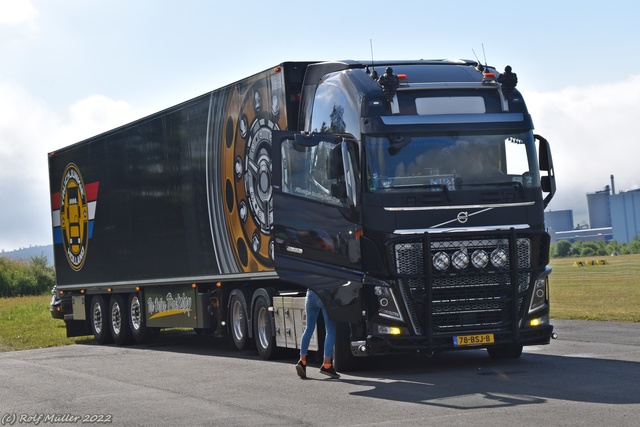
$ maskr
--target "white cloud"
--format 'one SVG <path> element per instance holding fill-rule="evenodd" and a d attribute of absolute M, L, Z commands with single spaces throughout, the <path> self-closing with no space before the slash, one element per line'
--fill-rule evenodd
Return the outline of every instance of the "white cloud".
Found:
<path fill-rule="evenodd" d="M 33 5 L 30 0 L 0 0 L 0 25 L 19 26 L 23 25 L 32 30 L 36 30 L 36 23 L 35 21 L 38 14 L 37 10 Z"/>
<path fill-rule="evenodd" d="M 538 132 L 549 140 L 552 148 L 558 191 L 549 207 L 554 210 L 573 209 L 575 222 L 588 222 L 586 194 L 601 190 L 610 183 L 610 176 L 615 175 L 616 192 L 640 188 L 640 178 L 637 127 L 640 116 L 640 74 L 622 80 L 583 87 L 569 87 L 557 92 L 535 93 L 525 93 L 526 100 Z"/>
<path fill-rule="evenodd" d="M 0 213 L 0 250 L 11 250 L 21 247 L 51 243 L 50 197 L 47 156 L 50 152 L 128 122 L 141 116 L 135 113 L 130 105 L 123 101 L 115 101 L 100 95 L 96 95 L 77 102 L 61 114 L 54 112 L 40 100 L 33 97 L 19 86 L 0 82 L 0 195 L 2 202 Z"/>
<path fill-rule="evenodd" d="M 66 145 L 71 142 L 75 142 L 108 130 L 131 121 L 133 116 L 132 108 L 126 101 L 120 100 L 118 101 L 112 100 L 102 95 L 94 95 L 79 101 L 72 105 L 69 109 L 68 123 L 62 131 L 67 139 Z"/>

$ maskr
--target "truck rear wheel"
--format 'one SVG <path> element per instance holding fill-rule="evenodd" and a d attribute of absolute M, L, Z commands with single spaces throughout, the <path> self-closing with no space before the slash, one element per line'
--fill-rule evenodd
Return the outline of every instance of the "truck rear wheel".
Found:
<path fill-rule="evenodd" d="M 109 306 L 110 306 L 110 320 L 109 324 L 111 328 L 111 332 L 114 342 L 120 346 L 128 344 L 131 342 L 131 332 L 128 318 L 129 318 L 127 307 L 124 303 L 121 295 L 112 295 Z"/>
<path fill-rule="evenodd" d="M 264 359 L 272 359 L 276 357 L 280 354 L 277 347 L 274 332 L 274 326 L 272 316 L 269 310 L 270 303 L 265 296 L 258 296 L 255 301 L 253 314 L 254 338 L 258 353 Z"/>
<path fill-rule="evenodd" d="M 517 345 L 510 345 L 491 347 L 487 347 L 487 351 L 491 358 L 496 359 L 516 359 L 520 357 L 522 353 L 523 347 L 522 345 Z"/>
<path fill-rule="evenodd" d="M 152 340 L 159 334 L 159 328 L 150 328 L 146 326 L 145 311 L 144 306 L 140 296 L 137 292 L 129 295 L 128 302 L 128 320 L 131 334 L 134 341 L 139 344 L 142 344 Z"/>
<path fill-rule="evenodd" d="M 239 350 L 243 350 L 249 347 L 249 338 L 248 323 L 245 298 L 242 293 L 237 293 L 231 297 L 230 306 L 230 322 L 231 334 L 235 347 Z"/>
<path fill-rule="evenodd" d="M 107 305 L 108 298 L 106 299 L 101 295 L 96 295 L 91 299 L 90 324 L 91 330 L 94 336 L 94 339 L 100 344 L 105 344 L 113 342 L 113 338 L 111 334 L 111 330 L 109 326 L 110 320 L 110 313 L 108 303 Z"/>

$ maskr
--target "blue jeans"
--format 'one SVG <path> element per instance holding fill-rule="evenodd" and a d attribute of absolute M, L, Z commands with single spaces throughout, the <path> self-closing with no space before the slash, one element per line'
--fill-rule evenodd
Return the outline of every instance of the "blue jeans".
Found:
<path fill-rule="evenodd" d="M 315 292 L 308 290 L 306 296 L 305 302 L 306 316 L 306 326 L 301 341 L 300 354 L 306 355 L 307 354 L 311 338 L 316 327 L 318 316 L 321 310 L 324 318 L 326 334 L 324 344 L 324 357 L 331 357 L 333 354 L 333 350 L 336 334 L 336 322 L 328 318 L 327 311 L 322 301 Z"/>

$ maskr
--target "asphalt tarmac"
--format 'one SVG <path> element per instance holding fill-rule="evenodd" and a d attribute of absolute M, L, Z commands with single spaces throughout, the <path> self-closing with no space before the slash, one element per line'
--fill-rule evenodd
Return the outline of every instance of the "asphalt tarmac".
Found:
<path fill-rule="evenodd" d="M 576 426 L 640 426 L 640 323 L 553 321 L 558 337 L 549 346 L 527 347 L 519 360 L 498 361 L 490 359 L 484 350 L 443 353 L 432 357 L 413 355 L 382 357 L 363 364 L 360 370 L 342 373 L 341 379 L 335 380 L 318 374 L 319 364 L 308 368 L 308 380 L 299 379 L 294 368 L 297 357 L 294 352 L 277 361 L 263 361 L 252 351 L 241 352 L 232 350 L 227 340 L 192 334 L 163 333 L 156 342 L 148 345 L 124 347 L 95 345 L 92 341 L 63 347 L 0 353 L 0 425 L 105 424 L 116 426 L 312 426 Z"/>

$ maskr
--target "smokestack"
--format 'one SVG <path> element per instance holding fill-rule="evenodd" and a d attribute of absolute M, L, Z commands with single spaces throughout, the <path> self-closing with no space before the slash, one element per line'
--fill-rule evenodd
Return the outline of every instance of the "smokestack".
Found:
<path fill-rule="evenodd" d="M 610 194 L 614 195 L 616 194 L 615 191 L 614 175 L 612 175 L 610 176 L 611 182 L 611 187 L 612 193 Z"/>

